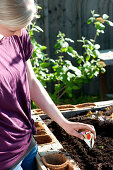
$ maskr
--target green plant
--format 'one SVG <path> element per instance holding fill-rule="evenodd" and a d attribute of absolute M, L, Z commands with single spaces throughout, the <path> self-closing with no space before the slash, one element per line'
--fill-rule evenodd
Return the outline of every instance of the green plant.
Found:
<path fill-rule="evenodd" d="M 73 49 L 69 44 L 70 42 L 73 43 L 74 41 L 64 36 L 66 35 L 60 32 L 59 33 L 57 37 L 57 42 L 55 46 L 56 52 L 59 58 L 54 61 L 54 66 L 52 67 L 54 72 L 54 77 L 53 79 L 55 83 L 55 91 L 53 95 L 54 99 L 60 99 L 65 93 L 68 97 L 72 97 L 73 95 L 73 91 L 81 88 L 83 84 L 89 81 L 93 78 L 98 76 L 99 72 L 104 73 L 105 71 L 105 66 L 104 62 L 100 61 L 99 57 L 99 53 L 100 45 L 96 44 L 96 40 L 99 35 L 104 33 L 106 23 L 110 25 L 111 26 L 113 26 L 112 22 L 108 20 L 109 16 L 105 14 L 104 14 L 101 18 L 99 14 L 95 14 L 94 11 L 91 11 L 92 15 L 92 17 L 88 19 L 88 24 L 94 23 L 94 25 L 96 29 L 96 33 L 93 39 L 88 40 L 84 37 L 83 36 L 81 40 L 78 40 L 78 42 L 82 43 L 83 53 L 83 55 L 79 55 L 78 52 Z M 76 66 L 72 64 L 71 60 L 65 60 L 65 52 L 69 56 L 75 60 Z"/>
<path fill-rule="evenodd" d="M 74 41 L 68 38 L 66 38 L 65 34 L 60 32 L 57 36 L 57 42 L 55 45 L 55 53 L 57 58 L 55 59 L 50 59 L 44 51 L 46 47 L 39 44 L 38 44 L 34 38 L 34 31 L 38 32 L 39 31 L 43 31 L 42 29 L 37 26 L 36 27 L 36 23 L 32 23 L 30 27 L 29 32 L 34 49 L 33 56 L 31 60 L 36 77 L 40 80 L 44 87 L 47 87 L 47 82 L 51 82 L 53 85 L 54 93 L 50 94 L 55 103 L 59 103 L 59 101 L 63 98 L 72 98 L 75 91 L 81 88 L 83 84 L 88 82 L 93 78 L 97 76 L 98 76 L 99 72 L 105 73 L 105 66 L 104 62 L 100 61 L 99 57 L 99 53 L 100 45 L 96 43 L 96 40 L 99 35 L 104 33 L 106 25 L 107 24 L 111 26 L 113 26 L 112 22 L 108 20 L 109 16 L 105 14 L 101 17 L 93 11 L 91 11 L 92 17 L 89 18 L 87 23 L 89 24 L 93 23 L 96 29 L 96 32 L 94 36 L 94 39 L 90 39 L 88 40 L 84 37 L 80 38 L 82 39 L 77 41 L 82 44 L 83 51 L 83 55 L 78 54 L 78 52 L 71 47 L 70 43 L 74 43 Z M 65 55 L 66 57 L 68 56 L 70 58 L 66 59 L 65 60 Z M 72 61 L 73 59 L 74 63 L 73 65 Z"/>
<path fill-rule="evenodd" d="M 35 33 L 39 32 L 43 32 L 43 30 L 38 26 L 37 25 L 35 21 L 31 22 L 31 23 L 27 29 L 28 29 L 28 31 L 33 47 L 33 54 L 31 60 L 32 66 L 36 76 L 39 81 L 41 81 L 41 82 L 46 89 L 47 85 L 47 81 L 48 82 L 52 79 L 52 75 L 49 70 L 52 59 L 46 56 L 48 56 L 45 52 L 45 51 L 47 48 L 47 47 L 42 45 L 38 43 L 37 42 L 35 39 L 35 34 L 33 33 L 37 32 Z M 36 18 L 40 19 L 40 15 L 36 15 L 35 19 Z M 41 7 L 39 6 L 37 6 L 37 9 L 41 9 Z"/>
<path fill-rule="evenodd" d="M 37 27 L 36 21 L 32 20 L 34 21 L 32 22 L 31 23 L 27 28 L 27 30 L 29 34 L 31 41 L 31 42 L 33 46 L 33 54 L 31 59 L 31 63 L 34 71 L 37 78 L 38 79 L 40 80 L 44 87 L 46 87 L 46 84 L 48 80 L 49 64 L 49 58 L 47 58 L 47 54 L 45 54 L 44 49 L 45 51 L 47 47 L 45 46 L 40 45 L 35 39 L 35 33 L 43 32 L 43 31 L 38 25 Z M 31 102 L 31 108 L 33 109 L 37 108 L 36 104 L 32 101 Z M 40 17 L 40 15 L 36 15 L 35 18 L 35 19 L 39 19 Z M 37 5 L 37 8 L 38 10 L 43 9 L 41 7 Z"/>
<path fill-rule="evenodd" d="M 99 149 L 104 149 L 104 146 L 98 146 Z"/>

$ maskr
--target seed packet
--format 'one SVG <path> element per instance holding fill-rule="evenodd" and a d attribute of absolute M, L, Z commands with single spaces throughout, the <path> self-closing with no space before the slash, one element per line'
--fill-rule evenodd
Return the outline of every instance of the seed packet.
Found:
<path fill-rule="evenodd" d="M 81 134 L 83 135 L 84 139 L 84 140 L 91 149 L 93 148 L 94 144 L 94 137 L 93 133 L 92 133 L 89 131 L 82 131 Z"/>

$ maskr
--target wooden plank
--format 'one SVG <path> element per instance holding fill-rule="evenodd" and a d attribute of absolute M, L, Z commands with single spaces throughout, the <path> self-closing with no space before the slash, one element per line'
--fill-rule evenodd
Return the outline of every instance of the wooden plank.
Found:
<path fill-rule="evenodd" d="M 105 61 L 103 62 L 107 65 L 105 66 L 112 65 L 113 65 L 113 49 L 109 49 L 105 50 L 101 50 L 100 51 L 99 50 L 100 54 L 99 58 L 103 61 Z"/>

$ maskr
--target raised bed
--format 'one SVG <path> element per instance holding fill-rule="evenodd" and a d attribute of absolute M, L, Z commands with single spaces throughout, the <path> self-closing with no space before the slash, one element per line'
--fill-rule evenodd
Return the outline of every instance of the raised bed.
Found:
<path fill-rule="evenodd" d="M 93 149 L 90 149 L 85 142 L 75 137 L 73 137 L 69 135 L 60 127 L 54 122 L 50 119 L 45 119 L 44 121 L 49 128 L 56 137 L 63 147 L 70 155 L 75 161 L 77 163 L 81 170 L 104 170 L 112 170 L 113 168 L 113 126 L 112 117 L 110 122 L 102 119 L 102 121 L 99 119 L 92 119 L 87 116 L 89 115 L 84 114 L 82 115 L 77 115 L 71 118 L 69 118 L 70 121 L 86 123 L 94 125 L 95 129 L 96 129 L 97 135 Z"/>
<path fill-rule="evenodd" d="M 108 100 L 110 101 L 97 102 L 93 103 L 92 102 L 90 106 L 88 103 L 86 103 L 87 107 L 85 107 L 84 103 L 83 105 L 79 104 L 81 105 L 77 104 L 79 105 L 68 105 L 70 104 L 66 105 L 63 105 L 57 106 L 62 113 L 66 118 L 72 117 L 78 114 L 85 113 L 90 110 L 94 111 L 96 110 L 100 110 L 101 108 L 101 110 L 107 107 L 108 106 L 113 105 L 113 100 Z M 38 114 L 42 119 L 45 119 L 49 117 L 40 109 L 33 109 L 32 112 L 32 116 L 35 121 L 37 117 Z M 82 106 L 84 107 L 81 107 Z"/>
<path fill-rule="evenodd" d="M 96 170 L 102 170 L 106 169 L 110 170 L 113 169 L 113 164 L 112 159 L 113 153 L 113 149 L 112 145 L 113 141 L 112 136 L 113 138 L 113 125 L 111 121 L 110 125 L 107 121 L 104 125 L 102 122 L 101 124 L 99 120 L 93 120 L 89 118 L 84 116 L 86 114 L 90 111 L 103 110 L 108 106 L 113 105 L 113 101 L 109 101 L 105 102 L 102 102 L 96 103 L 96 107 L 90 108 L 81 108 L 77 110 L 63 111 L 61 113 L 71 121 L 76 121 L 93 124 L 95 126 L 97 133 L 97 138 L 95 142 L 94 147 L 92 150 L 88 147 L 84 141 L 82 141 L 75 137 L 72 137 L 69 135 L 61 128 L 44 114 L 39 114 L 38 116 L 32 112 L 33 113 L 33 117 L 35 121 L 42 121 L 47 133 L 49 132 L 50 136 L 53 137 L 54 141 L 51 145 L 47 143 L 43 145 L 39 145 L 39 151 L 37 156 L 38 164 L 40 164 L 41 165 L 37 167 L 41 170 L 41 169 L 46 170 L 46 168 L 43 164 L 41 160 L 41 157 L 49 153 L 60 152 L 60 153 L 64 152 L 70 158 L 74 161 L 76 165 L 76 169 L 87 170 L 91 170 L 89 169 Z M 41 133 L 45 133 L 45 129 L 40 130 L 44 132 Z M 49 127 L 50 129 L 47 128 Z M 40 135 L 41 131 L 39 134 Z"/>
<path fill-rule="evenodd" d="M 34 135 L 35 138 L 38 144 L 38 152 L 36 156 L 36 169 L 39 170 L 72 170 L 77 169 L 75 170 L 80 170 L 80 169 L 76 163 L 70 156 L 63 148 L 62 146 L 51 131 L 49 129 L 40 117 L 41 116 L 37 116 L 35 120 L 35 125 L 37 129 L 37 135 Z M 44 160 L 46 160 L 46 164 L 45 162 Z M 62 160 L 59 159 L 62 158 Z M 63 157 L 61 156 L 64 155 Z M 66 160 L 65 162 L 63 161 Z M 55 163 L 56 161 L 56 165 Z M 47 166 L 49 167 L 46 167 Z"/>

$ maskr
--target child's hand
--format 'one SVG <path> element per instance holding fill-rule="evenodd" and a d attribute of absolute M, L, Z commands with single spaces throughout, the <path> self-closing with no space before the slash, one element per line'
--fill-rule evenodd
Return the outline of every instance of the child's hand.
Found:
<path fill-rule="evenodd" d="M 63 125 L 63 129 L 69 134 L 73 136 L 75 136 L 83 140 L 84 139 L 83 135 L 79 132 L 87 130 L 92 132 L 94 135 L 95 140 L 96 138 L 96 133 L 95 129 L 93 125 L 87 124 L 76 122 L 74 122 L 66 121 L 65 125 Z"/>

